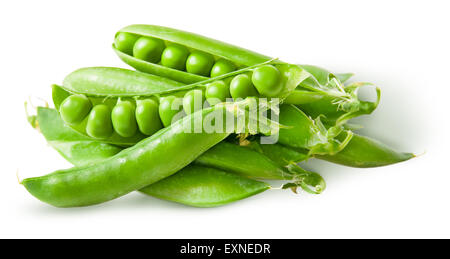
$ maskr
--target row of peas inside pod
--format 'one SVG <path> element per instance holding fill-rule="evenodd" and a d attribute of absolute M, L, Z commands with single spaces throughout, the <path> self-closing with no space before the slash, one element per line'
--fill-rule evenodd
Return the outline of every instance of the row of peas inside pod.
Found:
<path fill-rule="evenodd" d="M 86 68 L 75 71 L 66 77 L 62 87 L 57 86 L 53 88 L 64 92 L 63 98 L 56 98 L 55 104 L 58 108 L 62 118 L 66 123 L 75 129 L 91 137 L 99 139 L 115 139 L 124 138 L 130 140 L 125 142 L 134 143 L 138 140 L 153 134 L 163 127 L 169 126 L 172 122 L 200 109 L 228 101 L 239 100 L 249 97 L 275 97 L 285 95 L 305 78 L 301 69 L 294 65 L 267 62 L 260 65 L 239 70 L 197 83 L 186 85 L 167 79 L 163 81 L 161 77 L 140 72 L 114 68 Z M 131 88 L 136 90 L 130 94 Z M 155 84 L 156 80 L 159 85 Z"/>
<path fill-rule="evenodd" d="M 199 50 L 189 49 L 185 46 L 178 44 L 165 41 L 157 38 L 137 35 L 135 34 L 125 32 L 121 32 L 116 35 L 115 42 L 115 46 L 119 51 L 132 56 L 138 59 L 157 64 L 170 68 L 183 71 L 194 74 L 207 77 L 214 77 L 231 72 L 236 70 L 238 66 L 231 61 L 221 58 L 217 59 L 213 55 Z"/>
<path fill-rule="evenodd" d="M 215 60 L 214 56 L 208 53 L 196 50 L 189 52 L 187 47 L 177 44 L 171 44 L 166 46 L 164 41 L 160 39 L 137 35 L 125 32 L 119 32 L 115 39 L 115 48 L 122 52 L 133 56 L 138 59 L 159 64 L 166 67 L 183 71 L 190 73 L 212 78 L 220 76 L 237 70 L 238 66 L 231 61 L 221 58 Z M 211 94 L 226 94 L 225 98 L 231 95 L 234 98 L 244 98 L 247 96 L 257 96 L 258 92 L 266 96 L 276 96 L 282 89 L 278 85 L 281 78 L 280 72 L 274 66 L 266 65 L 256 69 L 253 73 L 240 75 L 232 80 L 229 86 L 229 94 L 223 89 L 226 87 L 225 82 L 216 82 L 214 87 L 211 88 Z"/>

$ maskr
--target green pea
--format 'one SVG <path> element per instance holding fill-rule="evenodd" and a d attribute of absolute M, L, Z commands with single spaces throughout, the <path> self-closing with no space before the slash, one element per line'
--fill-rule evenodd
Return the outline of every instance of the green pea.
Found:
<path fill-rule="evenodd" d="M 125 137 L 130 137 L 136 134 L 137 128 L 137 124 L 135 114 L 135 108 L 134 104 L 129 101 L 119 101 L 115 106 L 112 111 L 111 117 L 112 123 L 114 129 L 120 136 Z"/>
<path fill-rule="evenodd" d="M 107 105 L 103 104 L 95 105 L 90 113 L 88 119 L 86 127 L 86 133 L 91 137 L 101 139 L 106 138 L 112 135 L 113 129 L 111 119 L 111 110 Z"/>
<path fill-rule="evenodd" d="M 120 51 L 125 53 L 129 55 L 133 55 L 133 48 L 136 42 L 139 38 L 140 36 L 134 34 L 123 32 L 119 32 L 121 33 L 118 33 L 115 39 L 115 47 Z"/>
<path fill-rule="evenodd" d="M 232 72 L 236 70 L 236 68 L 235 64 L 227 60 L 223 59 L 219 59 L 214 65 L 212 68 L 211 73 L 211 77 L 215 77 Z"/>
<path fill-rule="evenodd" d="M 252 81 L 256 88 L 260 94 L 269 97 L 274 97 L 279 94 L 282 89 L 282 84 L 280 84 L 281 75 L 278 69 L 271 65 L 265 65 L 254 69 L 252 77 Z"/>
<path fill-rule="evenodd" d="M 190 91 L 186 93 L 183 99 L 183 108 L 186 114 L 190 114 L 194 112 L 202 109 L 204 102 L 205 99 L 203 91 L 198 89 L 196 89 Z"/>
<path fill-rule="evenodd" d="M 182 99 L 174 96 L 166 96 L 168 97 L 163 97 L 160 99 L 159 112 L 160 117 L 164 127 L 166 127 L 170 126 L 173 121 L 175 116 L 181 111 L 182 111 Z"/>
<path fill-rule="evenodd" d="M 185 70 L 186 65 L 186 61 L 188 57 L 189 53 L 188 49 L 181 45 L 175 44 L 169 46 L 163 51 L 161 59 L 161 63 L 163 66 L 179 70 Z"/>
<path fill-rule="evenodd" d="M 258 93 L 256 89 L 253 85 L 251 80 L 249 76 L 245 74 L 241 74 L 233 78 L 230 84 L 230 92 L 233 99 L 241 98 L 243 99 L 250 96 L 258 96 Z"/>
<path fill-rule="evenodd" d="M 62 102 L 60 106 L 60 113 L 63 120 L 67 123 L 73 125 L 78 124 L 84 120 L 84 119 L 89 113 L 92 107 L 90 100 L 86 96 L 82 95 L 71 95 Z"/>
<path fill-rule="evenodd" d="M 207 100 L 210 105 L 215 105 L 218 103 L 227 101 L 226 100 L 226 99 L 231 97 L 229 90 L 229 88 L 226 83 L 220 80 L 208 84 L 205 95 Z"/>
<path fill-rule="evenodd" d="M 154 38 L 144 37 L 140 37 L 136 42 L 133 49 L 133 55 L 138 59 L 144 60 L 153 63 L 157 63 L 161 60 L 161 55 L 165 47 L 164 43 L 162 40 Z"/>
<path fill-rule="evenodd" d="M 211 69 L 214 64 L 214 57 L 211 55 L 207 53 L 198 51 L 193 51 L 189 56 L 186 62 L 186 68 L 187 72 L 199 75 L 205 76 L 209 76 L 210 74 Z"/>
<path fill-rule="evenodd" d="M 160 118 L 158 111 L 158 104 L 154 100 L 150 99 L 145 99 L 143 100 L 138 100 L 136 110 L 136 118 L 139 129 L 143 134 L 147 135 L 151 135 L 153 134 L 163 127 Z"/>

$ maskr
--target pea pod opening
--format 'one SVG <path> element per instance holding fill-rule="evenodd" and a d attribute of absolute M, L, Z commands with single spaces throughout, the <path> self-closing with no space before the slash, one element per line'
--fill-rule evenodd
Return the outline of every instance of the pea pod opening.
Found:
<path fill-rule="evenodd" d="M 117 32 L 113 48 L 118 56 L 126 63 L 140 71 L 165 77 L 181 82 L 189 84 L 206 80 L 211 76 L 212 77 L 230 72 L 236 69 L 252 66 L 270 61 L 270 57 L 236 46 L 193 33 L 161 26 L 137 24 L 128 26 Z M 314 107 L 319 109 L 323 115 L 330 119 L 342 124 L 351 118 L 373 112 L 378 103 L 360 101 L 357 96 L 357 88 L 361 87 L 360 83 L 344 88 L 343 84 L 354 74 L 348 73 L 335 75 L 319 67 L 307 65 L 299 65 L 310 73 L 310 78 L 299 85 L 299 89 L 285 101 L 292 104 L 307 104 L 322 100 L 321 104 Z M 144 59 L 136 55 L 135 51 L 130 50 L 132 46 L 136 46 L 141 39 L 151 39 L 160 41 L 166 46 L 167 52 L 171 53 L 174 46 L 178 49 L 182 48 L 184 55 L 170 55 L 177 58 L 177 62 L 186 62 L 186 66 L 175 67 L 166 64 L 163 60 L 159 62 Z M 214 65 L 210 74 L 199 75 L 189 70 L 188 66 L 190 60 L 189 51 L 193 57 L 198 51 L 214 58 L 217 65 L 231 63 L 223 73 L 214 73 Z M 339 119 L 330 117 L 339 113 Z M 329 106 L 329 109 L 321 109 L 321 106 Z M 203 62 L 208 70 L 212 67 Z M 162 60 L 165 56 L 162 51 Z M 379 88 L 376 93 L 379 97 Z M 122 38 L 128 39 L 123 42 Z M 317 113 L 312 116 L 317 117 Z"/>
<path fill-rule="evenodd" d="M 231 133 L 184 133 L 183 127 L 213 113 L 226 111 L 229 107 L 224 106 L 201 110 L 188 116 L 135 145 L 131 148 L 122 151 L 110 158 L 94 164 L 64 170 L 60 170 L 45 176 L 25 179 L 21 182 L 31 194 L 42 201 L 58 207 L 69 207 L 93 205 L 111 200 L 149 185 L 173 174 L 187 165 L 204 152 L 227 137 Z"/>

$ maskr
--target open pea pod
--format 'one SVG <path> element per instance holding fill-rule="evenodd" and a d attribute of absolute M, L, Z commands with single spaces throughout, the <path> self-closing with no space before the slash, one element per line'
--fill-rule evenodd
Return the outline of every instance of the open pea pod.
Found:
<path fill-rule="evenodd" d="M 144 25 L 140 24 L 127 26 L 116 33 L 113 48 L 119 57 L 126 63 L 140 71 L 169 78 L 173 80 L 189 84 L 202 81 L 240 69 L 270 61 L 272 58 L 243 48 L 193 33 L 166 27 L 154 25 Z M 316 101 L 318 97 L 333 97 L 332 103 L 339 102 L 343 106 L 355 102 L 354 97 L 340 86 L 353 75 L 349 73 L 334 75 L 325 70 L 315 67 L 306 65 L 301 67 L 310 72 L 310 79 L 303 81 L 305 89 L 314 94 L 299 90 L 295 95 L 287 99 L 288 103 L 296 104 Z M 336 80 L 333 84 L 329 79 Z M 340 107 L 332 107 L 336 109 Z"/>
<path fill-rule="evenodd" d="M 273 72 L 276 79 L 268 88 L 258 89 L 259 94 L 255 91 L 255 95 L 270 98 L 278 98 L 282 99 L 289 95 L 299 83 L 310 75 L 296 65 L 290 65 L 272 60 L 265 63 L 248 67 L 225 74 L 197 83 L 186 85 L 161 77 L 124 69 L 103 67 L 82 68 L 71 73 L 65 78 L 62 86 L 53 86 L 53 101 L 65 122 L 80 133 L 99 139 L 107 143 L 125 146 L 131 146 L 165 126 L 170 125 L 175 119 L 179 119 L 196 109 L 193 105 L 197 96 L 206 96 L 206 102 L 200 101 L 200 108 L 231 100 L 233 93 L 228 84 L 238 77 L 238 83 L 244 82 L 244 86 L 253 87 L 248 80 L 260 82 Z M 239 98 L 252 97 L 251 92 L 244 92 Z M 257 73 L 261 78 L 252 76 Z M 214 103 L 210 100 L 219 100 Z"/>

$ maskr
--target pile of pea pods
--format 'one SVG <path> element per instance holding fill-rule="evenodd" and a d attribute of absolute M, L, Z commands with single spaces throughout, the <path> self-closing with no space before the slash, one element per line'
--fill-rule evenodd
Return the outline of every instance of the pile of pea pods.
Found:
<path fill-rule="evenodd" d="M 35 115 L 28 116 L 29 123 L 43 134 L 50 145 L 75 167 L 41 176 L 22 180 L 21 184 L 37 199 L 56 207 L 72 207 L 93 205 L 109 201 L 135 191 L 165 200 L 198 207 L 213 207 L 228 204 L 270 190 L 303 190 L 307 193 L 320 194 L 325 188 L 325 181 L 319 174 L 301 168 L 299 163 L 308 159 L 319 159 L 346 166 L 363 168 L 385 166 L 414 158 L 412 153 L 398 152 L 378 141 L 354 132 L 358 128 L 347 122 L 352 118 L 373 113 L 380 100 L 380 89 L 374 87 L 377 97 L 375 102 L 363 101 L 358 98 L 358 89 L 370 83 L 349 82 L 352 74 L 335 74 L 315 66 L 291 64 L 216 40 L 188 32 L 155 25 L 131 25 L 120 30 L 114 37 L 113 49 L 119 58 L 136 70 L 108 67 L 91 67 L 78 69 L 66 76 L 61 84 L 52 86 L 53 108 L 37 106 Z M 221 130 L 209 131 L 197 122 L 209 120 Z M 225 125 L 225 115 L 241 122 L 241 127 Z M 253 116 L 250 110 L 256 107 L 272 116 Z M 281 189 L 264 181 L 282 180 Z"/>

